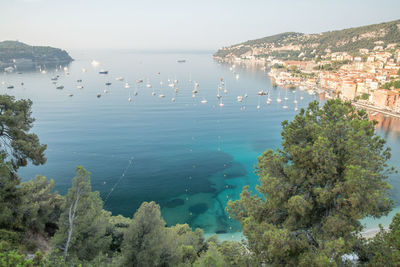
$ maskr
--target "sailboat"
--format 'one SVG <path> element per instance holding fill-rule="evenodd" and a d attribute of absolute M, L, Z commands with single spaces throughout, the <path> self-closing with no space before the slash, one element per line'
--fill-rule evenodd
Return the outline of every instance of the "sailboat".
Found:
<path fill-rule="evenodd" d="M 282 100 L 280 97 L 280 91 L 278 91 L 278 96 L 277 101 L 279 104 Z"/>
<path fill-rule="evenodd" d="M 205 104 L 209 102 L 207 100 L 203 98 L 201 101 L 202 104 Z"/>
<path fill-rule="evenodd" d="M 259 110 L 261 107 L 260 103 L 261 99 L 261 96 L 259 95 L 257 109 Z"/>
<path fill-rule="evenodd" d="M 286 92 L 285 95 L 284 100 L 288 100 L 288 96 L 287 93 L 288 95 L 288 90 L 286 88 Z"/>
<path fill-rule="evenodd" d="M 220 99 L 220 101 L 219 106 L 221 107 L 225 106 L 224 105 L 222 101 L 222 99 Z"/>
<path fill-rule="evenodd" d="M 125 88 L 130 88 L 130 86 L 128 82 L 125 83 Z"/>

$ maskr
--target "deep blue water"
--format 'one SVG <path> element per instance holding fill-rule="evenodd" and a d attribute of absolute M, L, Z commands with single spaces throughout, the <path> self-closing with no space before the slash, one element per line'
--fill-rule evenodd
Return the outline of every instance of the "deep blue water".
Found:
<path fill-rule="evenodd" d="M 154 200 L 161 205 L 163 217 L 169 225 L 188 222 L 192 227 L 201 227 L 208 233 L 239 233 L 241 228 L 225 212 L 226 202 L 230 199 L 237 199 L 244 185 L 250 185 L 252 189 L 259 181 L 253 170 L 259 155 L 268 148 L 275 149 L 280 146 L 281 121 L 293 119 L 295 112 L 294 97 L 299 101 L 298 108 L 307 106 L 308 102 L 317 98 L 302 91 L 273 88 L 264 71 L 258 66 L 237 66 L 231 71 L 229 65 L 219 63 L 213 60 L 210 53 L 144 53 L 124 51 L 72 52 L 76 60 L 69 65 L 69 76 L 62 70 L 47 69 L 47 73 L 32 72 L 8 74 L 1 78 L 16 88 L 8 91 L 3 84 L 1 91 L 20 97 L 33 99 L 33 115 L 36 119 L 33 130 L 48 147 L 46 152 L 47 162 L 44 166 L 29 166 L 21 169 L 19 173 L 25 181 L 39 173 L 55 180 L 57 190 L 64 194 L 70 186 L 76 166 L 81 165 L 91 172 L 93 189 L 98 190 L 105 201 L 105 208 L 116 214 L 131 216 L 142 202 Z M 393 158 L 392 164 L 399 165 L 400 141 L 399 121 L 385 118 L 390 121 L 377 130 L 392 147 Z M 222 93 L 224 106 L 220 107 L 216 96 L 221 77 L 225 80 L 227 94 Z M 391 177 L 394 198 L 399 204 L 400 192 L 399 175 Z M 257 92 L 262 89 L 269 91 L 273 101 L 267 106 L 267 97 L 258 97 Z M 59 83 L 66 87 L 58 91 L 49 79 L 60 74 Z M 168 86 L 168 79 L 178 80 L 178 93 Z M 236 97 L 247 92 L 249 96 L 241 103 L 236 102 Z M 193 98 L 192 94 L 195 80 L 199 84 L 197 97 Z M 100 69 L 108 69 L 109 75 L 98 75 Z M 107 95 L 103 93 L 107 81 L 111 82 Z M 83 89 L 77 89 L 77 79 L 82 79 Z M 102 64 L 95 68 L 90 63 L 94 59 Z M 283 100 L 286 95 L 288 100 L 277 104 L 278 93 Z M 369 227 L 376 227 L 377 221 L 367 221 Z M 179 58 L 185 58 L 187 63 L 176 63 Z M 125 77 L 124 83 L 114 79 L 120 76 Z M 123 88 L 126 81 L 130 83 L 131 89 Z M 136 85 L 136 79 L 143 79 L 144 83 Z M 147 80 L 152 84 L 152 88 L 145 88 Z M 205 105 L 200 102 L 204 98 L 209 101 Z M 161 93 L 166 97 L 161 99 L 157 96 Z M 153 88 L 157 95 L 152 97 Z M 95 96 L 101 92 L 101 99 Z"/>

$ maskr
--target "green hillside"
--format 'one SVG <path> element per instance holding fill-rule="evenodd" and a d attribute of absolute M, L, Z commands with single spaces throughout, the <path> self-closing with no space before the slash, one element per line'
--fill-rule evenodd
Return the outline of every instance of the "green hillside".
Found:
<path fill-rule="evenodd" d="M 319 34 L 308 34 L 291 32 L 283 33 L 258 39 L 248 41 L 235 45 L 223 48 L 217 51 L 214 56 L 222 58 L 231 55 L 240 56 L 251 50 L 257 50 L 254 55 L 261 56 L 272 56 L 276 58 L 306 58 L 313 58 L 317 55 L 323 55 L 329 52 L 349 52 L 350 54 L 357 55 L 360 49 L 365 48 L 371 50 L 378 45 L 385 47 L 389 44 L 395 43 L 399 48 L 400 42 L 400 20 L 389 22 L 334 31 L 326 32 Z"/>
<path fill-rule="evenodd" d="M 31 46 L 21 42 L 15 41 L 4 41 L 0 43 L 0 66 L 6 66 L 15 63 L 15 61 L 20 62 L 24 62 L 24 64 L 29 64 L 30 61 L 33 64 L 49 64 L 68 63 L 73 60 L 66 51 L 60 49 L 47 46 Z"/>

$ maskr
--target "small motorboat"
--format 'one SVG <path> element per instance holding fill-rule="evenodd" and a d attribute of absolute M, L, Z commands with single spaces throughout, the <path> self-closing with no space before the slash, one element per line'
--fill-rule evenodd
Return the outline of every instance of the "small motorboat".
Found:
<path fill-rule="evenodd" d="M 242 96 L 237 96 L 237 100 L 238 102 L 242 102 L 243 98 Z"/>
<path fill-rule="evenodd" d="M 143 80 L 141 79 L 137 80 L 136 79 L 136 83 L 143 83 Z"/>
<path fill-rule="evenodd" d="M 125 79 L 122 77 L 118 77 L 114 79 L 118 81 L 123 81 Z"/>
<path fill-rule="evenodd" d="M 99 92 L 97 95 L 97 98 L 100 98 L 101 96 L 101 94 Z"/>
<path fill-rule="evenodd" d="M 82 82 L 82 79 L 78 79 L 77 82 L 80 83 Z"/>
<path fill-rule="evenodd" d="M 13 85 L 9 85 L 8 87 L 7 85 L 7 89 L 13 89 L 15 87 Z"/>
<path fill-rule="evenodd" d="M 129 82 L 128 84 L 126 81 L 125 86 L 125 88 L 130 88 Z"/>
<path fill-rule="evenodd" d="M 205 104 L 209 102 L 205 99 L 204 99 L 200 101 L 202 102 L 200 103 Z"/>
<path fill-rule="evenodd" d="M 99 74 L 107 75 L 108 73 L 109 72 L 105 70 L 101 70 L 100 69 Z"/>
<path fill-rule="evenodd" d="M 164 98 L 166 96 L 164 94 L 160 94 L 159 97 L 160 98 Z"/>
<path fill-rule="evenodd" d="M 184 63 L 187 61 L 184 59 L 179 59 L 178 58 L 177 63 Z"/>
<path fill-rule="evenodd" d="M 77 88 L 79 89 L 83 89 L 83 86 L 82 85 L 78 85 Z"/>
<path fill-rule="evenodd" d="M 64 86 L 62 85 L 60 85 L 55 88 L 57 89 L 64 89 Z"/>
<path fill-rule="evenodd" d="M 70 97 L 72 97 L 74 95 L 71 93 L 67 95 Z"/>
<path fill-rule="evenodd" d="M 107 86 L 109 86 L 113 83 L 109 82 L 106 82 L 105 85 Z"/>

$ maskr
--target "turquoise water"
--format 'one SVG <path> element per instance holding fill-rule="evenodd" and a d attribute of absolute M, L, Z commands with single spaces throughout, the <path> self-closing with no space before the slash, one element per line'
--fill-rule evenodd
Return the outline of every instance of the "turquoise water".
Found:
<path fill-rule="evenodd" d="M 240 233 L 240 226 L 225 213 L 226 202 L 230 199 L 237 199 L 244 185 L 250 185 L 252 189 L 259 181 L 253 170 L 258 156 L 268 148 L 276 149 L 280 144 L 281 121 L 293 119 L 296 112 L 293 100 L 297 98 L 299 108 L 307 106 L 308 102 L 317 98 L 304 92 L 277 88 L 273 89 L 271 83 L 259 66 L 238 66 L 231 71 L 229 65 L 219 63 L 213 60 L 210 53 L 142 53 L 127 51 L 78 51 L 71 54 L 76 60 L 69 65 L 69 74 L 48 69 L 46 74 L 34 72 L 8 74 L 1 78 L 16 87 L 8 91 L 3 84 L 1 91 L 20 97 L 33 99 L 33 115 L 36 119 L 33 130 L 48 147 L 46 154 L 48 161 L 44 166 L 29 166 L 21 169 L 19 173 L 24 180 L 32 179 L 37 173 L 56 180 L 56 189 L 63 194 L 70 187 L 76 165 L 81 165 L 91 172 L 93 189 L 98 190 L 105 201 L 105 208 L 115 213 L 131 217 L 141 202 L 154 200 L 161 205 L 163 216 L 168 224 L 188 223 L 193 227 L 201 227 L 208 233 L 216 233 L 228 235 Z M 391 129 L 396 120 L 390 120 L 389 126 L 383 124 L 378 130 L 393 148 L 394 164 L 399 162 L 398 157 L 400 150 L 399 132 Z M 216 96 L 221 76 L 225 81 L 227 94 L 222 93 L 224 106 L 220 107 Z M 399 176 L 392 176 L 391 181 L 394 186 L 393 194 L 397 204 L 400 196 Z M 267 98 L 256 95 L 259 90 L 269 90 L 273 101 L 267 106 Z M 58 91 L 49 79 L 60 74 L 59 83 L 66 87 Z M 168 79 L 178 80 L 178 93 L 168 86 Z M 195 81 L 200 84 L 196 98 L 191 97 Z M 236 102 L 236 97 L 247 92 L 249 96 L 241 103 Z M 107 94 L 103 93 L 107 81 L 112 82 Z M 106 76 L 97 74 L 100 69 L 110 70 Z M 77 79 L 82 79 L 83 89 L 77 89 Z M 95 68 L 90 63 L 94 59 L 102 64 Z M 376 222 L 368 220 L 366 224 L 376 227 Z M 187 63 L 176 63 L 179 58 L 185 58 Z M 125 77 L 124 83 L 114 79 L 120 76 Z M 124 88 L 125 80 L 130 83 L 131 89 Z M 144 83 L 136 85 L 136 79 L 143 79 Z M 145 88 L 147 80 L 152 84 L 152 88 Z M 276 101 L 278 94 L 283 100 L 281 104 Z M 201 104 L 201 99 L 207 99 L 209 103 Z M 158 96 L 152 96 L 153 88 Z M 101 98 L 95 97 L 98 93 L 102 94 Z M 158 97 L 162 93 L 166 98 Z"/>

